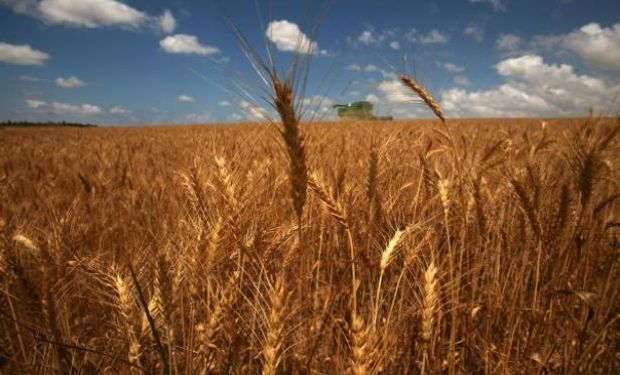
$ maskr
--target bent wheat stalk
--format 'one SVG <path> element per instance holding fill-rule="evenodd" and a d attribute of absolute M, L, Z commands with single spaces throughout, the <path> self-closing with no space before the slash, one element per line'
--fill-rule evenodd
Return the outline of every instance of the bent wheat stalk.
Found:
<path fill-rule="evenodd" d="M 439 104 L 431 95 L 428 90 L 421 85 L 413 79 L 407 75 L 401 75 L 400 79 L 403 84 L 416 93 L 441 121 L 445 123 L 445 118 L 442 110 Z"/>

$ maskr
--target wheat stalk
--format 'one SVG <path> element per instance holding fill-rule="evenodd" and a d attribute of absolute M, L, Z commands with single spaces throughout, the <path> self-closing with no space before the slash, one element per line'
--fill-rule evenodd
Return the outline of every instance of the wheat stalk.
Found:
<path fill-rule="evenodd" d="M 429 343 L 432 337 L 435 315 L 438 305 L 439 298 L 438 295 L 438 290 L 437 269 L 433 261 L 431 262 L 424 273 L 424 292 L 422 314 L 422 338 L 424 342 Z"/>
<path fill-rule="evenodd" d="M 428 90 L 418 83 L 413 79 L 407 75 L 401 75 L 400 79 L 403 84 L 416 93 L 441 121 L 445 123 L 445 119 L 441 107 L 437 101 L 432 97 Z"/>
<path fill-rule="evenodd" d="M 290 86 L 280 81 L 279 77 L 273 73 L 272 80 L 274 91 L 274 105 L 280 117 L 282 124 L 282 128 L 280 132 L 285 142 L 287 151 L 289 158 L 289 178 L 291 186 L 291 196 L 293 205 L 301 232 L 301 222 L 303 214 L 303 209 L 306 199 L 306 193 L 308 181 L 308 171 L 306 165 L 306 153 L 303 136 L 301 134 L 299 128 L 299 120 L 295 111 L 293 91 Z"/>
<path fill-rule="evenodd" d="M 376 327 L 378 317 L 379 303 L 381 291 L 382 282 L 384 275 L 385 271 L 390 264 L 394 259 L 396 255 L 398 247 L 402 237 L 406 230 L 397 229 L 394 234 L 383 251 L 381 255 L 380 264 L 380 274 L 376 293 L 375 308 L 373 318 L 373 327 Z"/>
<path fill-rule="evenodd" d="M 128 351 L 128 362 L 141 366 L 141 347 L 135 327 L 133 316 L 132 298 L 128 281 L 120 275 L 117 275 L 114 279 L 114 283 L 117 294 L 119 312 L 123 320 L 125 331 L 129 346 Z M 131 370 L 135 372 L 135 369 Z"/>
<path fill-rule="evenodd" d="M 198 350 L 197 348 L 199 362 L 207 373 L 213 372 L 217 365 L 215 355 L 218 347 L 216 343 L 218 336 L 222 329 L 223 324 L 230 310 L 236 299 L 237 294 L 236 285 L 239 277 L 238 273 L 231 276 L 223 287 L 222 295 L 212 310 L 206 323 L 197 323 L 194 327 L 197 336 L 198 344 Z"/>
<path fill-rule="evenodd" d="M 344 210 L 341 206 L 336 200 L 328 191 L 322 182 L 320 177 L 315 171 L 308 180 L 308 184 L 309 188 L 313 191 L 325 206 L 332 217 L 341 225 L 346 229 L 349 228 L 347 215 Z"/>
<path fill-rule="evenodd" d="M 269 315 L 268 315 L 266 340 L 263 347 L 262 353 L 263 357 L 262 372 L 263 375 L 275 375 L 282 358 L 282 349 L 283 343 L 286 297 L 286 291 L 284 279 L 281 275 L 277 280 L 273 289 L 270 293 L 271 306 Z"/>
<path fill-rule="evenodd" d="M 31 252 L 31 254 L 35 255 L 40 251 L 38 246 L 29 238 L 24 235 L 18 233 L 14 235 L 13 234 L 12 240 L 18 244 L 22 246 Z"/>

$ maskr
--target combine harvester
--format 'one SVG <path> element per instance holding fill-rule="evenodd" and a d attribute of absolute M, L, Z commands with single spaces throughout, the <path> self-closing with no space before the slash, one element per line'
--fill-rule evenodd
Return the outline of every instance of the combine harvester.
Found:
<path fill-rule="evenodd" d="M 379 120 L 388 121 L 393 120 L 393 116 L 384 116 L 378 117 L 373 114 L 373 103 L 366 101 L 359 101 L 346 104 L 337 104 L 332 107 L 338 109 L 338 114 L 339 118 L 344 119 L 351 120 L 349 119 L 358 120 Z"/>

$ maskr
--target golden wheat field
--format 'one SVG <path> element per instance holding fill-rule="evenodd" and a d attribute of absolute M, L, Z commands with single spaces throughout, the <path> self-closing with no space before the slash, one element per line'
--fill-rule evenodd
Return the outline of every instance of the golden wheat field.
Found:
<path fill-rule="evenodd" d="M 298 127 L 306 171 L 294 177 L 291 171 L 301 170 L 289 145 L 271 125 L 247 125 L 143 128 L 48 129 L 0 129 L 0 373 L 149 374 L 610 374 L 619 372 L 620 206 L 618 119 L 588 119 L 564 120 L 493 120 L 318 123 Z"/>

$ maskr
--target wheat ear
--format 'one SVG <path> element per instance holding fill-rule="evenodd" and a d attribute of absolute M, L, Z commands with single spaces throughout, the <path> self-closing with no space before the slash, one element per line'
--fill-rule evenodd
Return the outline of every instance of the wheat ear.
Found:
<path fill-rule="evenodd" d="M 303 209 L 306 199 L 306 193 L 308 181 L 308 173 L 306 165 L 306 152 L 304 144 L 304 140 L 299 130 L 299 120 L 295 111 L 293 91 L 290 86 L 280 81 L 277 75 L 273 74 L 272 79 L 274 90 L 274 104 L 282 122 L 282 128 L 280 132 L 285 142 L 289 159 L 289 178 L 291 185 L 291 193 L 292 203 L 295 210 L 301 232 L 301 221 L 303 213 Z"/>
<path fill-rule="evenodd" d="M 352 314 L 350 327 L 351 347 L 351 362 L 349 372 L 352 375 L 366 375 L 371 373 L 372 362 L 374 353 L 373 348 L 373 332 L 370 326 L 366 326 L 363 318 L 356 313 Z"/>
<path fill-rule="evenodd" d="M 119 312 L 124 322 L 125 330 L 129 346 L 128 355 L 128 361 L 133 364 L 140 365 L 141 347 L 133 318 L 132 297 L 130 290 L 129 282 L 120 275 L 117 275 L 114 280 L 116 291 L 118 295 L 118 306 Z M 131 371 L 135 371 L 133 367 Z"/>
<path fill-rule="evenodd" d="M 401 75 L 400 79 L 403 84 L 413 91 L 424 101 L 428 108 L 432 110 L 435 115 L 443 122 L 445 122 L 445 118 L 442 110 L 439 104 L 431 95 L 428 90 L 421 85 L 413 79 L 407 75 Z"/>
<path fill-rule="evenodd" d="M 424 274 L 424 293 L 422 315 L 422 339 L 427 343 L 431 341 L 435 318 L 435 314 L 438 304 L 438 290 L 437 269 L 433 262 L 431 262 Z"/>
<path fill-rule="evenodd" d="M 313 173 L 308 180 L 308 184 L 309 188 L 313 191 L 325 206 L 332 217 L 347 230 L 349 228 L 347 215 L 344 210 L 332 195 L 328 191 L 322 182 L 318 174 Z"/>
<path fill-rule="evenodd" d="M 263 358 L 262 375 L 275 375 L 281 360 L 284 330 L 285 311 L 286 299 L 286 292 L 285 283 L 282 276 L 277 279 L 276 284 L 271 293 L 271 308 L 269 313 L 266 340 L 263 349 Z"/>

